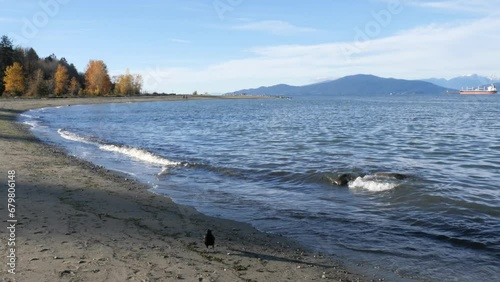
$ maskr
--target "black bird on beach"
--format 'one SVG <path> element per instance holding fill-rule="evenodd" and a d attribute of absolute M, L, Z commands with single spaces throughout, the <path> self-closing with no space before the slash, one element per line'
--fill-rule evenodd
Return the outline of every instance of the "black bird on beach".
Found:
<path fill-rule="evenodd" d="M 204 243 L 208 249 L 209 245 L 210 247 L 211 245 L 214 250 L 215 239 L 214 235 L 213 235 L 211 230 L 209 228 L 206 232 L 204 239 Z"/>

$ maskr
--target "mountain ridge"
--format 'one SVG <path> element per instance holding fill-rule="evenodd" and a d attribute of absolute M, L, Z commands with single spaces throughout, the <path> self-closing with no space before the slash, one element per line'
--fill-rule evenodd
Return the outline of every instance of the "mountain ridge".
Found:
<path fill-rule="evenodd" d="M 384 78 L 369 74 L 358 74 L 343 77 L 338 79 L 301 86 L 293 86 L 285 84 L 279 84 L 271 86 L 265 86 L 249 89 L 244 89 L 232 92 L 230 94 L 266 95 L 284 95 L 288 96 L 303 95 L 372 95 L 395 94 L 439 94 L 455 90 L 439 86 L 432 83 L 418 80 L 408 80 L 392 78 Z"/>
<path fill-rule="evenodd" d="M 488 85 L 498 83 L 500 83 L 500 79 L 483 76 L 476 74 L 469 75 L 465 75 L 456 77 L 449 79 L 439 78 L 435 78 L 423 79 L 422 81 L 429 82 L 442 87 L 456 89 L 461 89 L 467 87 L 475 87 Z"/>

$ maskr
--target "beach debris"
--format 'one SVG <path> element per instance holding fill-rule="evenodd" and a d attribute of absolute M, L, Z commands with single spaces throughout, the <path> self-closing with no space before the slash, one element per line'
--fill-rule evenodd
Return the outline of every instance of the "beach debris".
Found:
<path fill-rule="evenodd" d="M 210 229 L 207 229 L 204 239 L 204 243 L 208 249 L 209 245 L 210 247 L 211 245 L 214 250 L 215 241 L 215 238 Z"/>

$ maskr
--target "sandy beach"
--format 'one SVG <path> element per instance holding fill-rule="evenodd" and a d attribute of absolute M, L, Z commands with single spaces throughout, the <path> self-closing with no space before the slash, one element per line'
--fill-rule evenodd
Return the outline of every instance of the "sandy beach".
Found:
<path fill-rule="evenodd" d="M 62 150 L 39 142 L 29 131 L 27 127 L 15 122 L 17 115 L 28 109 L 60 105 L 177 100 L 182 100 L 182 96 L 162 97 L 37 99 L 0 99 L 0 180 L 2 184 L 0 214 L 2 219 L 0 252 L 2 257 L 0 276 L 6 281 L 362 281 L 379 280 L 379 277 L 368 277 L 352 273 L 332 258 L 326 258 L 278 235 L 272 235 L 257 231 L 250 225 L 203 215 L 192 208 L 175 204 L 171 199 L 151 193 L 145 185 L 129 179 L 124 176 L 67 155 Z M 15 230 L 8 228 L 7 187 L 9 172 L 15 171 Z M 212 229 L 216 239 L 216 248 L 207 250 L 202 241 L 206 228 Z M 13 247 L 15 248 L 15 274 L 9 273 L 12 268 L 7 264 Z M 13 235 L 15 246 L 8 245 Z M 196 99 L 212 99 L 204 96 Z"/>

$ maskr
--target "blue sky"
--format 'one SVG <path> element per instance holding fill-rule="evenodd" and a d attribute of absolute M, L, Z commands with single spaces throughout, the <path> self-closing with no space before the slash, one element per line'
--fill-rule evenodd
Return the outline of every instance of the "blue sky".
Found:
<path fill-rule="evenodd" d="M 184 93 L 198 92 L 221 93 L 246 88 L 283 83 L 302 85 L 359 73 L 368 73 L 386 77 L 413 79 L 436 77 L 448 78 L 474 73 L 498 77 L 500 73 L 500 16 L 498 0 L 361 0 L 357 1 L 323 0 L 310 1 L 278 0 L 151 0 L 136 1 L 128 0 L 0 0 L 0 34 L 13 38 L 16 45 L 34 48 L 42 58 L 52 53 L 65 58 L 83 72 L 89 60 L 104 60 L 112 76 L 123 72 L 128 68 L 133 73 L 143 74 L 145 90 Z"/>

